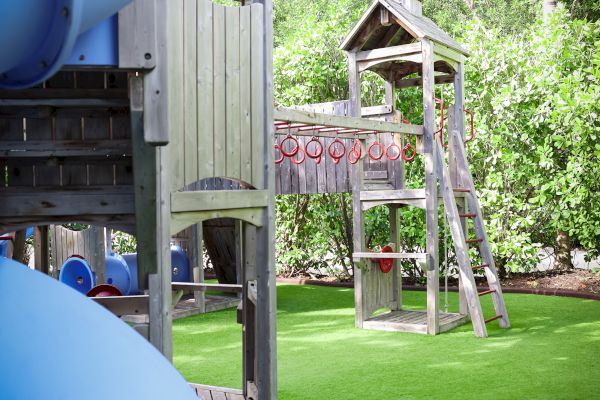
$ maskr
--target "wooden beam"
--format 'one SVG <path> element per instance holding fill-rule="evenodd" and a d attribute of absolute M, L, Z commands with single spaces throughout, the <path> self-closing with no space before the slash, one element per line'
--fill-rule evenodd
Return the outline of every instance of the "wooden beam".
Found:
<path fill-rule="evenodd" d="M 426 259 L 427 255 L 426 253 L 391 253 L 369 252 L 356 252 L 352 254 L 354 260 L 365 259 Z"/>
<path fill-rule="evenodd" d="M 26 216 L 30 217 L 53 216 L 86 216 L 116 214 L 134 214 L 134 195 L 130 188 L 104 187 L 86 189 L 64 190 L 39 190 L 39 188 L 29 188 L 21 190 L 9 189 L 0 191 L 2 195 L 2 202 L 0 202 L 0 217 Z"/>
<path fill-rule="evenodd" d="M 347 117 L 309 112 L 277 107 L 274 112 L 274 118 L 277 120 L 303 123 L 320 126 L 343 127 L 351 129 L 372 130 L 383 132 L 402 133 L 416 135 L 422 135 L 422 127 L 418 125 L 406 124 L 400 124 L 384 121 L 365 119 L 358 117 Z"/>
<path fill-rule="evenodd" d="M 114 314 L 118 316 L 125 315 L 131 315 L 148 314 L 149 310 L 149 295 L 138 295 L 134 296 L 118 296 L 96 297 L 91 299 L 106 308 Z"/>
<path fill-rule="evenodd" d="M 242 285 L 238 284 L 221 284 L 199 283 L 177 282 L 172 283 L 173 290 L 180 290 L 203 291 L 215 291 L 237 293 L 241 293 L 243 289 Z"/>
<path fill-rule="evenodd" d="M 384 7 L 381 7 L 380 10 L 380 24 L 383 26 L 389 26 L 392 24 L 389 11 Z"/>
<path fill-rule="evenodd" d="M 423 81 L 422 78 L 410 78 L 408 79 L 401 79 L 395 81 L 396 87 L 401 88 L 418 86 L 422 85 Z M 451 83 L 454 81 L 454 74 L 444 74 L 442 75 L 436 75 L 434 78 L 436 84 Z"/>
<path fill-rule="evenodd" d="M 386 59 L 401 56 L 407 56 L 417 54 L 421 52 L 421 43 L 419 42 L 413 43 L 400 45 L 389 47 L 375 49 L 357 52 L 356 59 L 358 62 L 365 61 L 379 60 Z"/>
<path fill-rule="evenodd" d="M 21 158 L 54 157 L 120 157 L 131 155 L 131 140 L 119 140 L 101 141 L 84 141 L 0 141 L 0 155 L 4 158 Z"/>
<path fill-rule="evenodd" d="M 427 285 L 427 333 L 434 335 L 439 333 L 439 275 L 438 252 L 438 195 L 436 169 L 436 153 L 434 149 L 436 138 L 434 133 L 435 129 L 434 76 L 433 44 L 428 40 L 423 40 L 423 62 L 422 66 L 424 117 L 424 141 L 426 214 L 426 244 L 427 256 L 426 263 Z"/>
<path fill-rule="evenodd" d="M 265 207 L 268 203 L 268 191 L 262 190 L 247 190 L 241 191 L 219 190 L 213 191 L 197 191 L 175 192 L 171 194 L 171 212 L 175 213 L 182 212 L 206 211 L 229 210 Z"/>

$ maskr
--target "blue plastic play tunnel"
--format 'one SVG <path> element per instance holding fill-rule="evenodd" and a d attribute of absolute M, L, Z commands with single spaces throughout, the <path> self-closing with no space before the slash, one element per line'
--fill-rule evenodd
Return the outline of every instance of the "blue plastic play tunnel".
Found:
<path fill-rule="evenodd" d="M 185 380 L 157 350 L 139 334 L 104 308 L 45 275 L 6 258 L 0 258 L 0 313 L 4 327 L 0 331 L 0 341 L 3 345 L 0 366 L 0 398 L 5 399 L 24 399 L 103 400 L 111 398 L 134 400 L 162 400 L 166 399 L 193 400 L 198 398 Z"/>
<path fill-rule="evenodd" d="M 68 61 L 80 35 L 117 12 L 132 0 L 18 0 L 18 1 L 0 1 L 0 87 L 16 89 L 31 87 L 51 77 Z"/>
<path fill-rule="evenodd" d="M 189 259 L 182 248 L 176 245 L 171 245 L 171 252 L 172 282 L 190 282 L 192 273 Z M 139 288 L 138 277 L 137 254 L 125 254 L 122 256 L 129 267 L 131 274 L 131 279 L 132 285 L 130 294 L 138 294 L 141 292 Z"/>
<path fill-rule="evenodd" d="M 95 276 L 90 265 L 86 260 L 76 256 L 72 256 L 65 261 L 60 271 L 59 280 L 69 286 L 85 295 L 91 289 L 95 286 L 96 282 Z M 132 281 L 129 267 L 125 261 L 120 255 L 113 254 L 106 257 L 106 283 L 117 287 L 123 295 L 129 295 L 132 287 L 131 283 Z"/>
<path fill-rule="evenodd" d="M 127 295 L 131 294 L 131 274 L 128 266 L 122 256 L 115 254 L 106 256 L 106 283 L 117 287 L 123 295 Z"/>
<path fill-rule="evenodd" d="M 59 277 L 59 281 L 76 290 L 85 295 L 91 288 L 95 286 L 95 277 L 91 268 L 86 260 L 76 256 L 72 256 L 64 262 L 60 270 Z"/>

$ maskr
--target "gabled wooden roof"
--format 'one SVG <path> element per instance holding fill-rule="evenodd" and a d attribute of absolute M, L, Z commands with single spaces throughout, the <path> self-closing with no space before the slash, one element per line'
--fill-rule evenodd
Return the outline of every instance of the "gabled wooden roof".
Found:
<path fill-rule="evenodd" d="M 375 0 L 359 21 L 344 40 L 340 48 L 346 51 L 351 51 L 356 46 L 355 42 L 364 30 L 368 29 L 367 24 L 373 15 L 380 7 L 384 7 L 394 16 L 395 22 L 400 24 L 407 32 L 417 40 L 425 38 L 437 42 L 457 51 L 462 54 L 468 55 L 468 52 L 463 48 L 449 35 L 440 28 L 430 19 L 421 15 L 415 15 L 403 6 L 402 2 L 398 0 Z"/>

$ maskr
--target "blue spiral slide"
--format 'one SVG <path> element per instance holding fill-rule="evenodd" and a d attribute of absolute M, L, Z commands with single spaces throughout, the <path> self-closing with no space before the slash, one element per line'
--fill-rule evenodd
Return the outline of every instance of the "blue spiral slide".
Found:
<path fill-rule="evenodd" d="M 117 399 L 163 400 L 168 399 L 187 400 L 198 399 L 185 380 L 163 356 L 148 342 L 130 327 L 101 306 L 75 290 L 45 275 L 7 258 L 0 257 L 0 314 L 2 318 L 2 328 L 0 332 L 0 393 L 2 399 L 29 399 L 94 400 Z"/>

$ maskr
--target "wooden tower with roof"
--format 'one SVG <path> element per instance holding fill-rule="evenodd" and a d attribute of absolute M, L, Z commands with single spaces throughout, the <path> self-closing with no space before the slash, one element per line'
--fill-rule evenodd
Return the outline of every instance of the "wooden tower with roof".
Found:
<path fill-rule="evenodd" d="M 348 54 L 350 93 L 348 116 L 361 117 L 361 72 L 373 71 L 385 80 L 387 105 L 394 109 L 394 91 L 408 87 L 421 86 L 423 90 L 423 119 L 422 134 L 417 136 L 417 151 L 424 156 L 425 176 L 425 188 L 407 189 L 403 178 L 396 181 L 393 188 L 375 189 L 366 183 L 362 161 L 351 172 L 354 218 L 354 245 L 356 326 L 361 328 L 434 334 L 451 329 L 471 318 L 476 336 L 487 337 L 486 323 L 497 320 L 502 328 L 509 328 L 509 321 L 483 221 L 483 217 L 476 194 L 465 151 L 464 74 L 463 66 L 467 52 L 452 38 L 429 19 L 423 16 L 421 4 L 418 0 L 375 0 L 340 46 Z M 426 210 L 426 253 L 410 253 L 388 252 L 384 257 L 394 259 L 392 273 L 383 273 L 370 260 L 383 256 L 366 249 L 363 214 L 366 210 L 377 205 L 389 205 L 392 242 L 398 243 L 399 207 L 413 206 Z M 441 198 L 454 243 L 459 270 L 460 286 L 460 313 L 441 313 L 439 302 L 439 252 L 438 209 Z M 412 258 L 421 259 L 427 278 L 427 311 L 410 311 L 402 308 L 402 277 L 399 260 Z M 444 143 L 443 128 L 437 131 L 435 84 L 453 84 L 455 93 L 454 104 L 448 107 L 448 145 Z M 479 297 L 491 295 L 496 313 L 486 319 L 483 314 Z M 490 289 L 477 291 L 473 271 L 485 273 Z M 477 248 L 477 255 L 472 263 L 469 246 Z M 389 313 L 374 315 L 381 307 L 390 309 Z"/>

